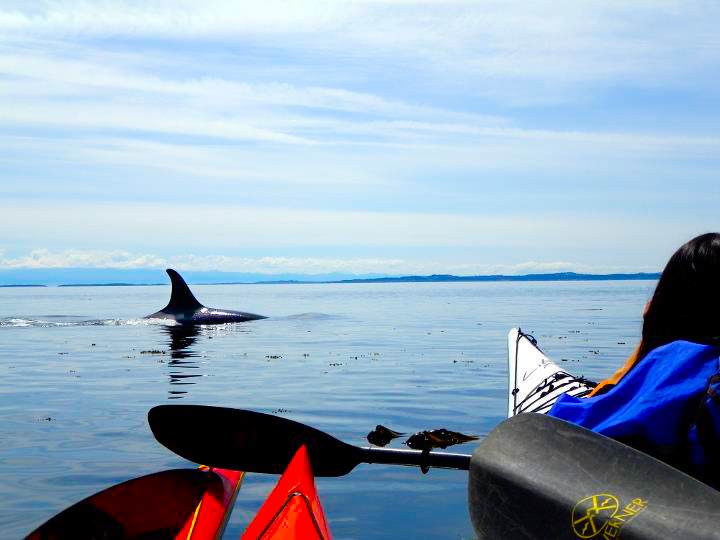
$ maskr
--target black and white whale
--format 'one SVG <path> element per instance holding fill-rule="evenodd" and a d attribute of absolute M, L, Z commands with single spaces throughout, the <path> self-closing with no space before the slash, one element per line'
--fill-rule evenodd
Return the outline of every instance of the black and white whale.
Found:
<path fill-rule="evenodd" d="M 183 324 L 217 324 L 255 320 L 268 318 L 261 315 L 250 313 L 206 307 L 199 303 L 190 290 L 183 278 L 174 269 L 167 269 L 166 271 L 170 277 L 172 285 L 171 297 L 168 305 L 161 310 L 145 317 L 150 318 L 171 319 Z"/>

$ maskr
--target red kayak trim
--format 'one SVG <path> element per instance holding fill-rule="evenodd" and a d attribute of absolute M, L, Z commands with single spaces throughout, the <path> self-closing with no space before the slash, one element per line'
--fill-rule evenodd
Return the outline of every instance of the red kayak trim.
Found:
<path fill-rule="evenodd" d="M 186 522 L 183 528 L 176 537 L 177 540 L 219 540 L 222 536 L 231 513 L 242 481 L 245 473 L 226 469 L 210 468 L 204 466 L 200 468 L 210 474 L 217 474 L 222 484 L 215 483 L 209 484 L 195 510 L 191 519 Z"/>
<path fill-rule="evenodd" d="M 332 540 L 317 492 L 306 447 L 302 445 L 298 450 L 275 487 L 243 534 L 240 540 L 284 540 L 303 539 Z"/>

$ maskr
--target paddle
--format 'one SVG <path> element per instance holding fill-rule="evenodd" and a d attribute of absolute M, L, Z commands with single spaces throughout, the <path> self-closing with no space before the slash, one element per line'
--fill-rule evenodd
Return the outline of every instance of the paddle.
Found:
<path fill-rule="evenodd" d="M 295 449 L 303 442 L 308 446 L 313 469 L 317 476 L 338 476 L 348 473 L 360 462 L 423 465 L 448 467 L 469 470 L 468 489 L 470 515 L 479 538 L 546 539 L 584 539 L 609 540 L 621 536 L 623 540 L 720 538 L 720 493 L 662 462 L 618 442 L 546 415 L 527 413 L 505 420 L 480 443 L 468 465 L 469 456 L 437 453 L 422 454 L 418 451 L 356 447 L 342 442 L 323 432 L 290 420 L 259 413 L 214 407 L 170 405 L 155 407 L 149 413 L 150 425 L 157 439 L 168 448 L 193 461 L 222 467 L 277 474 L 283 472 Z"/>
<path fill-rule="evenodd" d="M 306 444 L 314 476 L 344 476 L 361 463 L 379 463 L 468 470 L 471 455 L 396 449 L 358 447 L 343 442 L 319 430 L 291 420 L 257 412 L 227 408 L 195 405 L 161 405 L 151 409 L 148 414 L 150 427 L 159 442 L 177 454 L 191 461 L 222 468 L 264 473 L 281 474 L 301 444 Z"/>
<path fill-rule="evenodd" d="M 580 427 L 546 415 L 528 413 L 513 417 L 500 424 L 474 451 L 469 474 L 469 507 L 472 521 L 479 538 L 551 539 L 590 538 L 601 540 L 620 538 L 626 540 L 720 538 L 720 492 L 645 454 L 618 442 Z"/>

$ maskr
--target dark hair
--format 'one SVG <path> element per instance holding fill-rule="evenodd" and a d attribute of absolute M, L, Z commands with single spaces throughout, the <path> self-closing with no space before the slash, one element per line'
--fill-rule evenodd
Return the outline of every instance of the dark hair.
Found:
<path fill-rule="evenodd" d="M 636 359 L 641 359 L 652 349 L 676 340 L 685 340 L 703 344 L 720 345 L 720 233 L 707 233 L 694 238 L 679 248 L 671 257 L 662 273 L 644 316 L 642 332 L 642 340 Z"/>

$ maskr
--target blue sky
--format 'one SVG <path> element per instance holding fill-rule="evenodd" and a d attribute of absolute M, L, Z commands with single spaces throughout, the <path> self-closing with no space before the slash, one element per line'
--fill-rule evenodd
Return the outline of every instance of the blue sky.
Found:
<path fill-rule="evenodd" d="M 720 171 L 720 2 L 657 0 L 647 1 L 300 1 L 2 1 L 0 13 L 0 269 L 60 267 L 163 268 L 249 272 L 298 272 L 512 274 L 545 271 L 615 272 L 658 271 L 678 245 L 697 234 L 719 229 Z"/>

